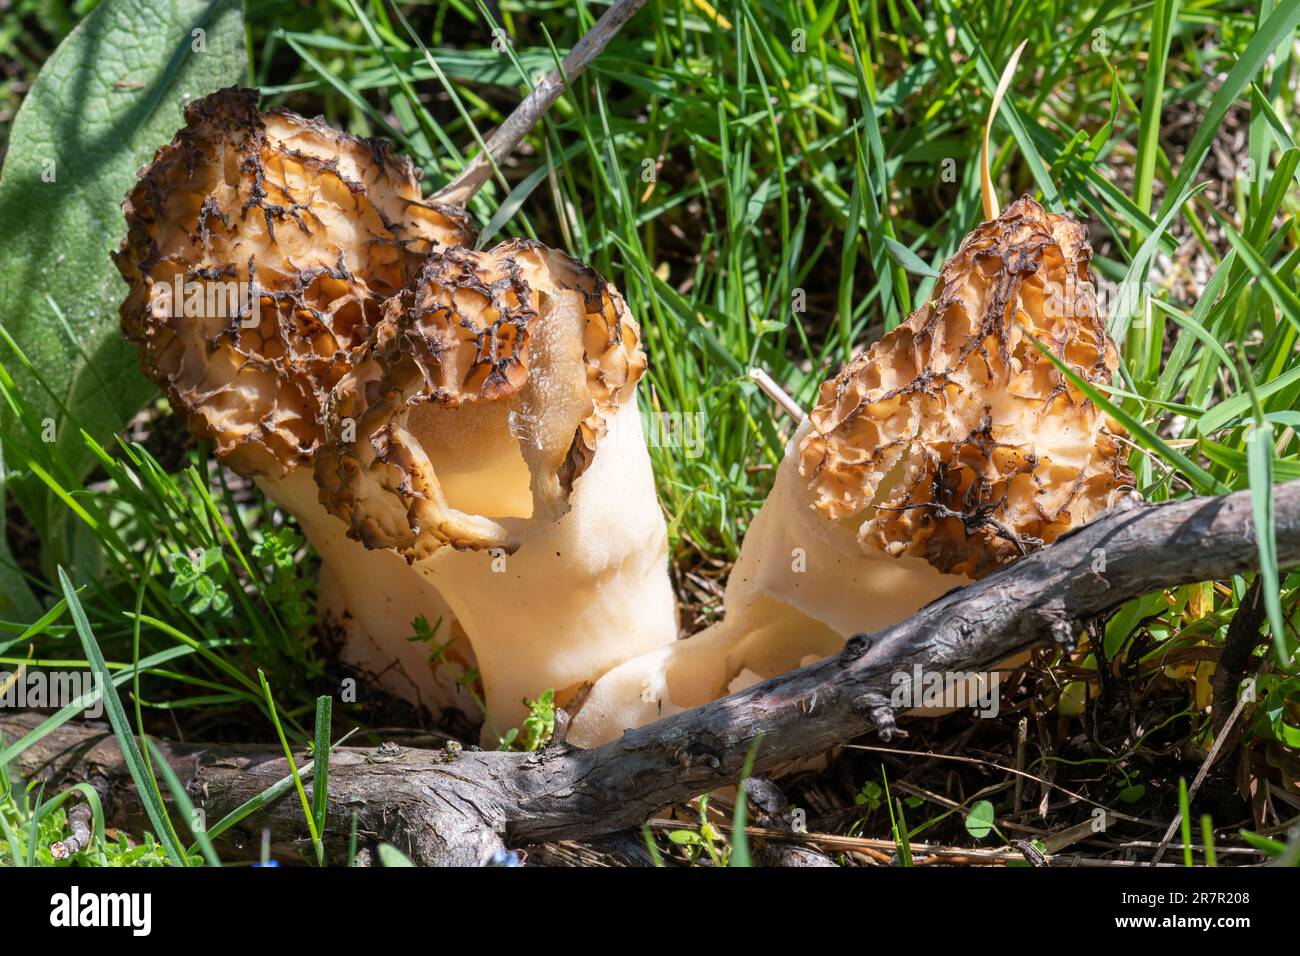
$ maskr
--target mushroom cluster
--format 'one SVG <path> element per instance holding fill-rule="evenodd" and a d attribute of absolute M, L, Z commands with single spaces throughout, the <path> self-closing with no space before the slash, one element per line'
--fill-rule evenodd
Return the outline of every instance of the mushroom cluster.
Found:
<path fill-rule="evenodd" d="M 619 293 L 589 268 L 537 242 L 514 240 L 479 251 L 463 209 L 423 200 L 416 171 L 378 141 L 360 140 L 284 111 L 258 112 L 255 92 L 229 89 L 192 103 L 176 139 L 159 151 L 124 204 L 130 232 L 115 260 L 131 291 L 121 308 L 124 334 L 139 347 L 141 366 L 229 468 L 257 480 L 269 497 L 294 514 L 322 559 L 321 608 L 345 627 L 348 655 L 399 694 L 472 713 L 471 670 L 481 676 L 488 742 L 525 715 L 527 699 L 550 689 L 573 716 L 568 740 L 586 746 L 835 652 L 849 635 L 895 624 L 955 586 L 977 579 L 1090 520 L 1133 487 L 1112 427 L 1056 363 L 1089 382 L 1107 384 L 1118 363 L 1089 279 L 1090 251 L 1083 226 L 1024 197 L 967 235 L 923 307 L 822 385 L 818 406 L 798 426 L 728 582 L 723 620 L 679 642 L 663 519 L 637 408 L 636 387 L 647 366 L 638 328 Z M 410 641 L 415 619 L 444 624 L 437 654 Z"/>
<path fill-rule="evenodd" d="M 691 707 L 832 653 L 853 633 L 874 631 L 901 621 L 946 591 L 981 577 L 1092 519 L 1133 489 L 1133 479 L 1107 419 L 1038 347 L 1089 382 L 1108 384 L 1118 359 L 1100 316 L 1088 269 L 1091 254 L 1083 226 L 1024 197 L 968 235 L 944 267 L 929 302 L 821 386 L 819 403 L 797 429 L 779 466 L 773 490 L 749 528 L 725 592 L 725 618 L 694 637 L 626 662 L 597 681 L 570 733 L 570 740 L 589 746 L 663 714 Z"/>
<path fill-rule="evenodd" d="M 256 91 L 229 88 L 188 105 L 185 127 L 157 153 L 124 203 L 129 235 L 114 259 L 130 290 L 121 308 L 123 334 L 138 347 L 141 367 L 229 469 L 256 480 L 269 497 L 294 515 L 322 559 L 321 609 L 345 628 L 347 658 L 379 677 L 386 688 L 433 706 L 453 706 L 475 716 L 468 676 L 477 667 L 491 720 L 484 737 L 519 721 L 526 698 L 555 688 L 562 703 L 614 664 L 676 638 L 675 607 L 667 574 L 667 538 L 636 408 L 635 390 L 645 365 L 638 329 L 619 294 L 591 270 L 537 243 L 511 242 L 485 252 L 472 251 L 473 230 L 463 209 L 423 200 L 417 170 L 380 141 L 359 139 L 283 110 L 258 111 Z M 409 640 L 420 617 L 442 624 L 435 653 Z"/>

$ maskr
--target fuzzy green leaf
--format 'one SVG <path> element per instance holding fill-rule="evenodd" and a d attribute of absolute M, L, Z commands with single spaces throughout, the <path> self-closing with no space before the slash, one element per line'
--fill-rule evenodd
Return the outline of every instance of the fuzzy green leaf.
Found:
<path fill-rule="evenodd" d="M 127 232 L 120 206 L 139 170 L 182 124 L 185 103 L 246 77 L 241 0 L 104 0 L 74 29 L 45 64 L 15 117 L 0 185 L 0 319 L 33 363 L 34 374 L 22 370 L 17 381 L 36 419 L 54 419 L 59 451 L 84 474 L 93 464 L 76 426 L 102 438 L 126 423 L 154 390 L 137 370 L 137 359 L 118 331 L 117 308 L 126 290 L 109 256 Z"/>

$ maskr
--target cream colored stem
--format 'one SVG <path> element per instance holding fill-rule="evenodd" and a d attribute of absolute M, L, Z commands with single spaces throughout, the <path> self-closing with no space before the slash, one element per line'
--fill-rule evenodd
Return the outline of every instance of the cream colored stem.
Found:
<path fill-rule="evenodd" d="M 346 526 L 322 507 L 308 466 L 302 466 L 277 479 L 258 478 L 256 482 L 266 496 L 292 515 L 322 561 L 318 610 L 321 619 L 341 628 L 345 637 L 343 659 L 363 674 L 373 675 L 382 689 L 436 711 L 449 706 L 460 710 L 473 720 L 479 716 L 477 704 L 459 679 L 475 662 L 466 640 L 456 640 L 459 626 L 443 596 L 391 549 L 370 549 L 346 536 Z M 447 645 L 436 664 L 431 658 L 435 648 L 427 643 L 412 642 L 415 620 L 421 617 L 435 629 L 434 644 Z"/>
<path fill-rule="evenodd" d="M 588 838 L 635 828 L 657 809 L 834 747 L 874 726 L 892 732 L 888 703 L 894 674 L 919 662 L 932 671 L 969 671 L 1063 632 L 1132 598 L 1187 583 L 1227 578 L 1259 568 L 1250 491 L 1220 498 L 1196 498 L 1115 512 L 990 577 L 942 598 L 912 618 L 834 657 L 640 730 L 593 751 L 558 746 L 539 753 L 465 753 L 449 762 L 444 751 L 404 747 L 397 756 L 370 748 L 338 747 L 331 758 L 326 847 L 346 848 L 350 832 L 403 846 L 420 865 L 480 864 L 498 847 Z M 139 829 L 144 815 L 115 738 L 101 727 L 71 721 L 51 731 L 16 757 L 17 774 L 63 786 L 75 779 L 105 779 L 122 798 L 107 808 L 110 825 Z M 209 817 L 220 817 L 258 796 L 288 772 L 280 748 L 245 744 L 181 744 L 159 741 L 163 757 L 204 795 Z M 1282 568 L 1300 567 L 1300 482 L 1274 488 L 1277 559 Z M 291 800 L 268 805 L 258 819 L 287 857 L 307 836 L 303 813 Z M 10 740 L 30 735 L 44 715 L 0 712 L 0 730 Z M 1107 555 L 1106 572 L 1088 571 L 1103 546 Z"/>

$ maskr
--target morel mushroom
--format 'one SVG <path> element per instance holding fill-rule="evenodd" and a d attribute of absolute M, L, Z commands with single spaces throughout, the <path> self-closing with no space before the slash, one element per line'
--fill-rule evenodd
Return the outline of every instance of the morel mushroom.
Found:
<path fill-rule="evenodd" d="M 823 385 L 818 404 L 790 441 L 770 496 L 749 528 L 725 594 L 725 618 L 699 635 L 625 663 L 596 682 L 570 732 L 569 740 L 587 747 L 674 710 L 695 706 L 834 651 L 854 632 L 875 630 L 902 620 L 949 589 L 976 579 L 1089 521 L 1133 488 L 1133 478 L 1104 416 L 1034 344 L 1038 342 L 1083 379 L 1108 385 L 1118 359 L 1100 316 L 1088 270 L 1091 253 L 1083 226 L 1067 216 L 1048 213 L 1027 195 L 968 236 L 945 266 L 929 302 Z"/>
<path fill-rule="evenodd" d="M 160 386 L 197 436 L 211 440 L 222 463 L 244 476 L 256 477 L 268 496 L 296 516 L 327 567 L 322 603 L 345 611 L 351 658 L 380 673 L 389 688 L 436 705 L 472 705 L 456 687 L 456 676 L 473 662 L 466 648 L 448 648 L 448 669 L 438 677 L 427 665 L 429 650 L 407 643 L 415 615 L 444 622 L 438 641 L 447 642 L 455 627 L 444 601 L 417 580 L 403 581 L 404 563 L 392 553 L 370 552 L 345 537 L 343 530 L 319 505 L 309 463 L 321 441 L 324 398 L 349 365 L 348 354 L 367 340 L 380 318 L 382 303 L 410 282 L 429 251 L 472 241 L 472 230 L 463 210 L 422 201 L 416 169 L 379 141 L 358 139 L 286 111 L 258 112 L 256 91 L 231 88 L 197 100 L 185 110 L 186 126 L 155 155 L 124 203 L 129 235 L 114 260 L 131 289 L 121 308 L 123 334 L 138 347 L 142 371 Z"/>
<path fill-rule="evenodd" d="M 329 442 L 315 459 L 322 501 L 366 547 L 397 550 L 443 595 L 469 638 L 481 671 L 491 731 L 509 727 L 527 712 L 522 701 L 553 688 L 558 703 L 570 705 L 588 683 L 628 658 L 676 640 L 675 605 L 667 573 L 667 537 L 635 401 L 635 387 L 646 366 L 637 328 L 618 293 L 589 268 L 535 242 L 514 239 L 488 251 L 448 248 L 430 255 L 413 286 L 389 301 L 371 342 L 333 392 L 328 415 Z"/>
<path fill-rule="evenodd" d="M 404 287 L 433 248 L 469 242 L 473 234 L 461 210 L 423 203 L 414 167 L 378 141 L 358 139 L 283 110 L 259 113 L 256 91 L 230 88 L 195 101 L 185 109 L 186 126 L 157 153 L 124 203 L 129 235 L 114 260 L 131 289 L 121 308 L 124 335 L 140 348 L 142 371 L 162 387 L 196 433 L 212 440 L 222 461 L 239 473 L 279 477 L 310 459 L 319 441 L 323 398 L 346 369 L 348 352 L 368 339 L 384 301 Z"/>

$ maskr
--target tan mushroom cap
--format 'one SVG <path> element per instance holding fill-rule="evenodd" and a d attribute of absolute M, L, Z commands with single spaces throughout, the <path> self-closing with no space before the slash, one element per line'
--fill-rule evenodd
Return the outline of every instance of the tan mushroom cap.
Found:
<path fill-rule="evenodd" d="M 859 541 L 890 554 L 920 556 L 942 572 L 978 578 L 1092 519 L 1133 486 L 1133 477 L 1103 415 L 1029 340 L 1036 339 L 1084 380 L 1108 385 L 1118 358 L 1099 313 L 1088 269 L 1091 253 L 1083 226 L 1067 216 L 1048 213 L 1027 195 L 970 234 L 943 268 L 930 301 L 821 387 L 820 402 L 810 415 L 812 429 L 800 445 L 800 472 L 813 495 L 813 506 L 830 519 L 857 522 Z"/>
<path fill-rule="evenodd" d="M 638 329 L 618 292 L 593 271 L 564 254 L 527 240 L 511 240 L 487 251 L 447 248 L 429 257 L 412 287 L 390 300 L 372 342 L 334 391 L 328 412 L 329 443 L 317 456 L 316 473 L 323 505 L 350 525 L 349 533 L 372 548 L 393 547 L 413 560 L 448 545 L 461 549 L 517 548 L 510 522 L 565 514 L 574 481 L 586 471 L 612 418 L 632 393 L 646 366 Z"/>
<path fill-rule="evenodd" d="M 366 340 L 380 317 L 382 302 L 402 288 L 433 249 L 472 241 L 472 228 L 462 210 L 423 201 L 416 168 L 378 141 L 357 138 L 286 111 L 258 112 L 256 91 L 231 87 L 195 101 L 185 109 L 186 126 L 153 159 L 124 203 L 129 234 L 114 259 L 131 289 L 120 310 L 124 335 L 139 348 L 142 371 L 163 388 L 195 433 L 212 440 L 222 461 L 241 473 L 277 477 L 311 456 L 323 436 L 321 418 L 325 395 L 348 367 L 347 354 Z"/>

